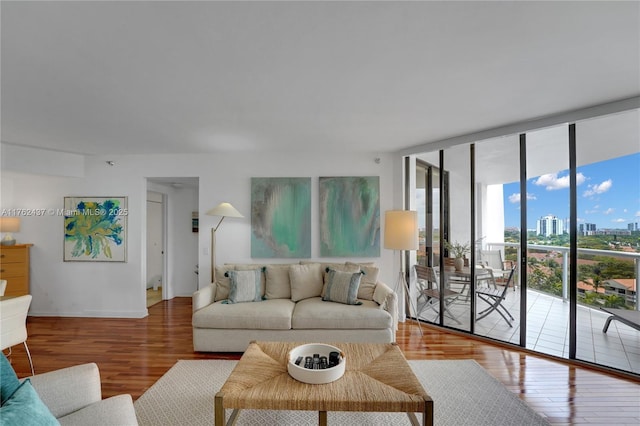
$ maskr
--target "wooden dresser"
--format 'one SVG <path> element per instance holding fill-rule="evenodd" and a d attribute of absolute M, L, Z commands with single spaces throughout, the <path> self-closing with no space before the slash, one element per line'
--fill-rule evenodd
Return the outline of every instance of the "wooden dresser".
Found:
<path fill-rule="evenodd" d="M 34 244 L 17 244 L 13 246 L 0 246 L 0 279 L 7 279 L 7 285 L 4 296 L 18 296 L 25 295 L 30 293 L 30 258 L 29 253 L 30 247 Z"/>

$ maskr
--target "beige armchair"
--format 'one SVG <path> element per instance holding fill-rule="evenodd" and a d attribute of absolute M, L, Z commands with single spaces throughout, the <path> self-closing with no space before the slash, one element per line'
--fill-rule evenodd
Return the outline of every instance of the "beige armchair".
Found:
<path fill-rule="evenodd" d="M 7 299 L 0 301 L 0 349 L 4 350 L 8 348 L 11 354 L 11 347 L 21 343 L 24 344 L 31 368 L 32 375 L 35 374 L 31 355 L 26 341 L 27 337 L 26 319 L 32 298 L 31 294 Z"/>
<path fill-rule="evenodd" d="M 137 425 L 137 420 L 131 395 L 126 394 L 114 396 L 106 399 L 102 399 L 99 369 L 95 363 L 88 363 L 37 375 L 30 377 L 31 383 L 40 398 L 62 425 L 122 426 Z"/>

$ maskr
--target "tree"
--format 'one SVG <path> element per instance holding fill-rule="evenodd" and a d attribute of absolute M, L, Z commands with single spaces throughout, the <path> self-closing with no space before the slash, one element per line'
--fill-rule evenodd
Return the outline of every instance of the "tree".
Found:
<path fill-rule="evenodd" d="M 613 294 L 609 294 L 604 297 L 604 305 L 605 307 L 616 308 L 621 308 L 625 306 L 625 300 L 623 297 Z"/>

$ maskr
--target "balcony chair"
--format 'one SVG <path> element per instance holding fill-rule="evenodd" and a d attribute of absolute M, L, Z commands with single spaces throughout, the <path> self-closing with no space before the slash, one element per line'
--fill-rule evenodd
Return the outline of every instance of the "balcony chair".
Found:
<path fill-rule="evenodd" d="M 7 299 L 0 301 L 0 350 L 9 349 L 9 356 L 11 353 L 11 348 L 15 345 L 23 343 L 29 360 L 32 375 L 35 374 L 32 360 L 27 343 L 27 336 L 26 319 L 32 298 L 31 294 Z"/>
<path fill-rule="evenodd" d="M 439 287 L 440 280 L 434 268 L 420 265 L 414 265 L 419 296 L 418 300 L 423 297 L 424 303 L 422 307 L 416 315 L 417 320 L 424 309 L 430 308 L 439 313 L 440 300 L 441 296 L 444 300 L 444 314 L 458 323 L 461 324 L 459 320 L 449 311 L 448 306 L 462 294 L 449 288 L 445 288 L 442 296 Z"/>
<path fill-rule="evenodd" d="M 484 284 L 477 287 L 475 293 L 479 299 L 487 303 L 489 307 L 477 313 L 476 321 L 483 319 L 494 311 L 498 312 L 511 328 L 513 327 L 511 321 L 515 320 L 503 304 L 506 298 L 507 291 L 513 279 L 514 279 L 515 267 L 513 267 L 509 272 L 507 280 L 500 286 L 490 285 L 489 280 L 484 280 Z"/>
<path fill-rule="evenodd" d="M 480 264 L 483 268 L 491 270 L 498 284 L 502 284 L 506 279 L 515 265 L 513 261 L 507 260 L 503 260 L 501 250 L 481 250 L 480 255 Z"/>

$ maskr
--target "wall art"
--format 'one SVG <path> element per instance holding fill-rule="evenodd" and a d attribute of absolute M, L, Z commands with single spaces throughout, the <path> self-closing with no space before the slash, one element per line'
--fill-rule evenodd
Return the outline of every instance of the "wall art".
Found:
<path fill-rule="evenodd" d="M 64 197 L 64 261 L 87 261 L 126 262 L 127 228 L 127 218 L 128 214 L 127 197 Z"/>
<path fill-rule="evenodd" d="M 257 177 L 251 179 L 251 258 L 311 258 L 311 178 L 279 178 Z"/>
<path fill-rule="evenodd" d="M 379 202 L 380 198 L 379 177 L 375 176 L 367 177 L 319 177 L 320 232 L 320 256 L 325 257 L 350 257 L 354 256 L 369 257 L 380 257 L 380 223 Z"/>

